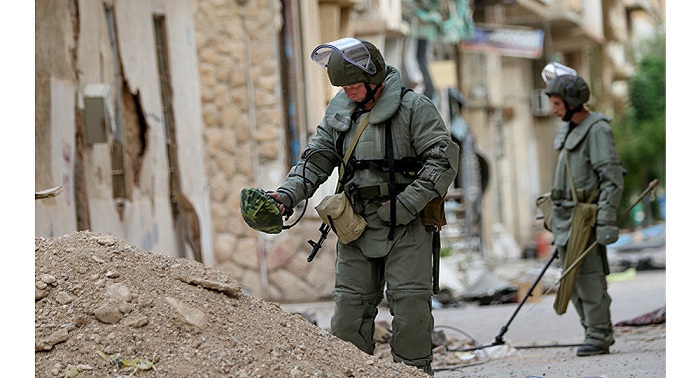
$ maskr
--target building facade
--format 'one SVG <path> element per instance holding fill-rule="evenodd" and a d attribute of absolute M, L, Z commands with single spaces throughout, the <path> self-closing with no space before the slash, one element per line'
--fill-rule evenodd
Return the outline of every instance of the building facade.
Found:
<path fill-rule="evenodd" d="M 36 57 L 35 84 L 35 186 L 38 190 L 63 185 L 63 192 L 54 198 L 37 200 L 35 206 L 35 232 L 37 236 L 58 236 L 76 230 L 90 230 L 108 233 L 147 250 L 194 258 L 197 253 L 205 263 L 213 263 L 209 190 L 204 168 L 204 147 L 197 50 L 190 0 L 162 1 L 63 1 L 35 2 Z"/>
<path fill-rule="evenodd" d="M 551 186 L 555 159 L 552 141 L 557 122 L 549 115 L 540 70 L 552 59 L 573 67 L 592 84 L 592 108 L 613 114 L 624 106 L 624 81 L 632 72 L 635 39 L 663 22 L 663 2 L 623 0 L 502 0 L 434 2 L 434 10 L 419 7 L 431 2 L 388 0 L 194 0 L 145 0 L 70 1 L 35 2 L 36 42 L 35 187 L 39 190 L 62 184 L 64 191 L 56 197 L 35 201 L 35 236 L 56 236 L 83 229 L 109 233 L 152 252 L 196 259 L 198 250 L 203 263 L 228 272 L 252 295 L 278 301 L 311 301 L 331 298 L 336 238 L 331 234 L 312 263 L 307 262 L 311 241 L 318 240 L 320 220 L 312 208 L 335 187 L 333 176 L 306 205 L 300 204 L 286 224 L 294 226 L 278 235 L 256 233 L 240 217 L 240 190 L 250 186 L 273 191 L 296 161 L 336 89 L 329 85 L 325 71 L 310 60 L 310 53 L 316 45 L 350 35 L 369 40 L 382 50 L 388 63 L 401 69 L 405 85 L 431 96 L 465 152 L 460 176 L 449 193 L 452 229 L 446 229 L 446 242 L 493 259 L 517 258 L 538 229 L 534 199 Z M 443 33 L 436 37 L 418 21 L 425 12 L 439 16 Z M 510 235 L 518 247 L 502 251 L 502 235 Z"/>

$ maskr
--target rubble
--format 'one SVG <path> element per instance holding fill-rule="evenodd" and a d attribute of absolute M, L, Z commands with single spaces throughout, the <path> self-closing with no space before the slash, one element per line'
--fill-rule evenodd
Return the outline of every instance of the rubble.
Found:
<path fill-rule="evenodd" d="M 363 353 L 353 345 L 337 338 L 300 315 L 285 311 L 278 304 L 251 297 L 241 292 L 238 283 L 226 274 L 189 259 L 174 258 L 142 250 L 107 235 L 84 231 L 53 238 L 35 238 L 35 375 L 46 377 L 103 377 L 133 375 L 143 377 L 426 377 L 424 373 L 415 368 Z"/>

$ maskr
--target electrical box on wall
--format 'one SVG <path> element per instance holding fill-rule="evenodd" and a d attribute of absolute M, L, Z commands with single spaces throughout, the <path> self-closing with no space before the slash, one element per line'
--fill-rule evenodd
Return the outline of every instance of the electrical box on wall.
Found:
<path fill-rule="evenodd" d="M 109 96 L 110 86 L 107 84 L 87 84 L 83 90 L 84 112 L 84 121 L 85 139 L 88 144 L 105 143 L 108 141 L 111 130 L 111 122 L 109 108 Z"/>
<path fill-rule="evenodd" d="M 551 107 L 549 99 L 544 90 L 533 90 L 532 107 L 532 112 L 534 116 L 547 116 L 551 115 Z"/>

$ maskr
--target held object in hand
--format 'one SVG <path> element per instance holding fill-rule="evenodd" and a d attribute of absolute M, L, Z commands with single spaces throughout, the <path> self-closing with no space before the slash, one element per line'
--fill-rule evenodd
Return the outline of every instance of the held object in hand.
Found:
<path fill-rule="evenodd" d="M 247 225 L 258 231 L 270 234 L 278 234 L 284 229 L 283 222 L 283 214 L 281 214 L 277 201 L 262 189 L 258 188 L 245 188 L 241 190 L 240 208 L 242 216 Z"/>

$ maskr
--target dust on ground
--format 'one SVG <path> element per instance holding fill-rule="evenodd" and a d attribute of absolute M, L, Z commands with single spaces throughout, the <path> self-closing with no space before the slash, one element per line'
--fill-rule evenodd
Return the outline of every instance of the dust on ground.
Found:
<path fill-rule="evenodd" d="M 35 237 L 35 376 L 42 377 L 275 377 L 427 377 L 414 367 L 392 362 L 389 355 L 371 356 L 313 324 L 302 316 L 285 311 L 279 305 L 244 294 L 236 281 L 226 274 L 189 259 L 175 258 L 142 250 L 107 234 L 81 231 L 54 238 Z"/>
<path fill-rule="evenodd" d="M 228 274 L 208 267 L 193 260 L 170 257 L 145 251 L 121 241 L 110 235 L 85 231 L 54 238 L 35 238 L 35 377 L 327 377 L 428 377 L 424 373 L 412 367 L 392 362 L 388 341 L 391 336 L 390 324 L 380 320 L 376 325 L 375 339 L 378 343 L 373 357 L 364 353 L 315 324 L 306 313 L 292 313 L 281 308 L 278 304 L 246 295 Z M 548 376 L 590 376 L 592 371 L 638 377 L 663 375 L 665 371 L 665 307 L 661 324 L 639 328 L 615 326 L 618 337 L 613 354 L 582 359 L 573 356 L 573 349 L 514 349 L 509 344 L 488 348 L 490 353 L 457 353 L 459 349 L 474 347 L 476 343 L 468 338 L 450 338 L 439 340 L 440 332 L 434 332 L 433 348 L 436 377 L 464 377 L 525 376 L 537 371 Z"/>

